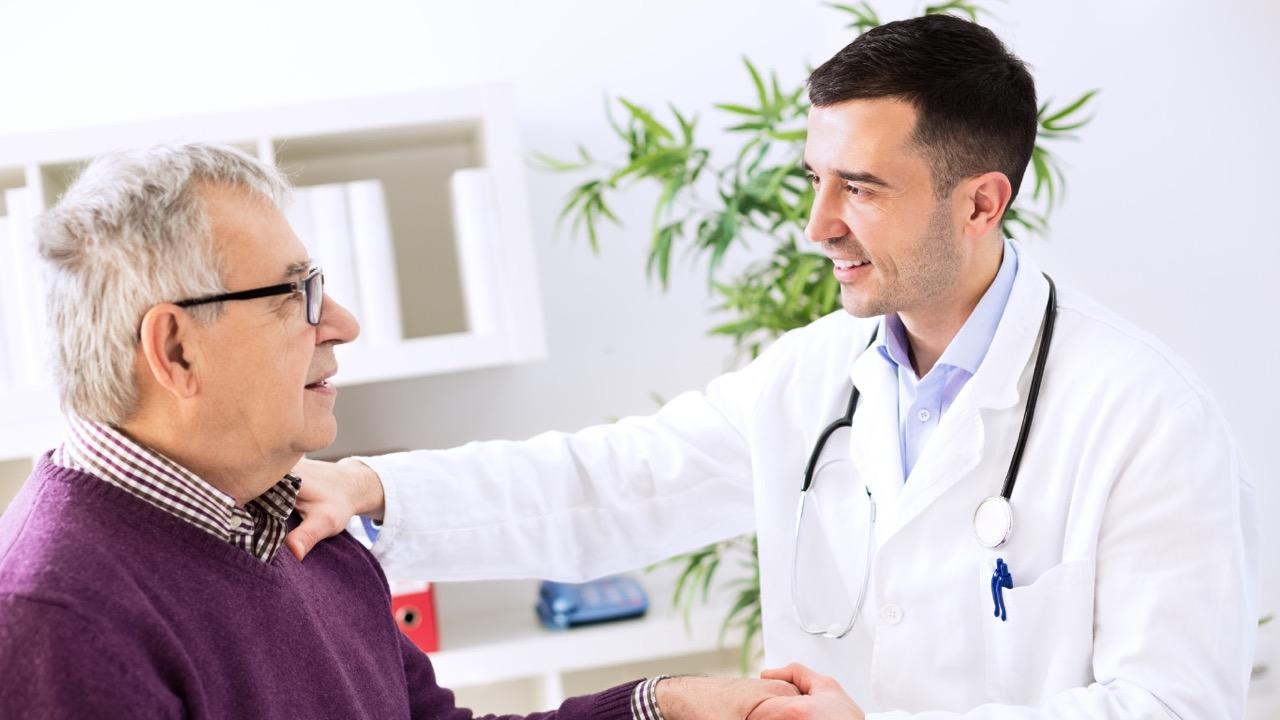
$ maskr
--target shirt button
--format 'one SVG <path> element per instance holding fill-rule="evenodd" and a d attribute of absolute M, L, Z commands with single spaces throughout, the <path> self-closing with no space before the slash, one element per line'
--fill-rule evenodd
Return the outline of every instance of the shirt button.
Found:
<path fill-rule="evenodd" d="M 931 413 L 926 409 L 921 409 L 918 413 L 918 417 L 921 422 L 928 422 L 931 417 Z"/>
<path fill-rule="evenodd" d="M 891 625 L 896 625 L 902 621 L 904 613 L 901 607 L 896 604 L 885 604 L 881 610 L 881 620 L 884 624 Z"/>

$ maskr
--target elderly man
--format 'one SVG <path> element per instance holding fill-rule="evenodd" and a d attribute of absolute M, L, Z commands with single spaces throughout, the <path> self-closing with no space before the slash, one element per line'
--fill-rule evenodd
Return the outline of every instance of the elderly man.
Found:
<path fill-rule="evenodd" d="M 335 347 L 356 337 L 358 324 L 344 308 L 324 296 L 322 275 L 277 209 L 287 187 L 276 171 L 230 148 L 192 145 L 113 155 L 94 161 L 40 225 L 40 249 L 52 269 L 49 298 L 60 390 L 69 428 L 65 443 L 45 457 L 0 522 L 0 704 L 6 717 L 299 718 L 470 718 L 435 681 L 430 661 L 398 631 L 391 618 L 387 585 L 374 558 L 347 534 L 323 543 L 302 563 L 279 548 L 289 528 L 300 481 L 288 472 L 306 452 L 326 447 L 335 436 Z M 685 677 L 667 682 L 637 681 L 569 701 L 545 718 L 689 717 L 706 707 L 705 717 L 742 718 L 768 695 L 796 692 L 788 683 Z"/>

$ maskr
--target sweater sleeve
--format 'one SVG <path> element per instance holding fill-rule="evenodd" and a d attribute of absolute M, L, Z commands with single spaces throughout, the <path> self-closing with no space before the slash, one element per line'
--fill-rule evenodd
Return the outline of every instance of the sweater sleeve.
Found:
<path fill-rule="evenodd" d="M 62 606 L 23 596 L 0 595 L 0 706 L 24 719 L 63 718 L 183 718 L 183 704 L 157 677 L 136 673 L 143 659 L 130 657 L 126 649 L 115 647 L 98 633 L 83 617 Z"/>
<path fill-rule="evenodd" d="M 411 717 L 415 720 L 518 720 L 521 716 L 474 715 L 471 710 L 458 707 L 452 691 L 438 685 L 433 668 L 427 656 L 401 633 L 400 642 L 409 694 Z M 525 716 L 523 720 L 632 720 L 631 697 L 635 688 L 641 681 L 637 680 L 593 694 L 567 699 L 558 709 Z"/>

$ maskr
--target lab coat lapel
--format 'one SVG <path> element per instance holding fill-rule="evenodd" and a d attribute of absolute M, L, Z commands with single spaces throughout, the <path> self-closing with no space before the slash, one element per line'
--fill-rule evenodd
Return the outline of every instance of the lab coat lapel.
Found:
<path fill-rule="evenodd" d="M 1020 413 L 1015 422 L 996 425 L 1017 427 L 1031 372 L 1030 368 L 1048 295 L 1048 286 L 1039 269 L 1024 250 L 1018 245 L 1018 272 L 1006 308 L 989 349 L 977 371 L 957 397 L 922 453 L 897 499 L 895 512 L 878 522 L 877 535 L 883 542 L 922 513 L 944 493 L 981 466 L 982 482 L 990 486 L 989 495 L 999 491 L 1016 438 L 986 443 L 984 415 L 997 412 Z M 897 450 L 895 413 L 893 448 Z M 983 462 L 984 449 L 994 454 Z"/>
<path fill-rule="evenodd" d="M 1019 242 L 1013 241 L 1018 257 L 1018 270 L 1008 303 L 990 347 L 976 374 L 970 379 L 952 407 L 959 407 L 962 403 L 980 410 L 1003 410 L 1017 405 L 1021 409 L 1029 384 L 1033 360 L 1048 298 L 1048 283 L 1041 270 Z M 1014 438 L 1007 444 L 1012 451 Z"/>
<path fill-rule="evenodd" d="M 897 379 L 894 369 L 883 359 L 874 347 L 861 352 L 853 362 L 850 373 L 851 379 L 860 392 L 860 398 L 849 436 L 850 456 L 859 488 L 863 483 L 870 489 L 877 508 L 876 534 L 877 542 L 882 541 L 883 528 L 891 522 L 903 484 L 898 424 Z"/>
<path fill-rule="evenodd" d="M 886 521 L 885 536 L 892 535 L 909 523 L 962 478 L 968 476 L 979 465 L 985 438 L 984 425 L 981 415 L 970 406 L 957 413 L 954 406 L 944 417 L 917 461 L 899 499 L 898 511 L 893 517 L 891 527 Z"/>

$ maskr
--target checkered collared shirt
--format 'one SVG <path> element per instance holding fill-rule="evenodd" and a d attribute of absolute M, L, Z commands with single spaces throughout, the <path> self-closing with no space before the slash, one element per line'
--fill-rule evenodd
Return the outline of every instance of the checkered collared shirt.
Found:
<path fill-rule="evenodd" d="M 143 447 L 108 425 L 69 416 L 67 440 L 52 454 L 53 464 L 94 475 L 124 491 L 207 532 L 220 539 L 242 549 L 264 562 L 270 562 L 282 544 L 287 531 L 287 520 L 294 508 L 301 480 L 290 473 L 262 494 L 238 508 L 233 498 L 161 454 Z"/>

